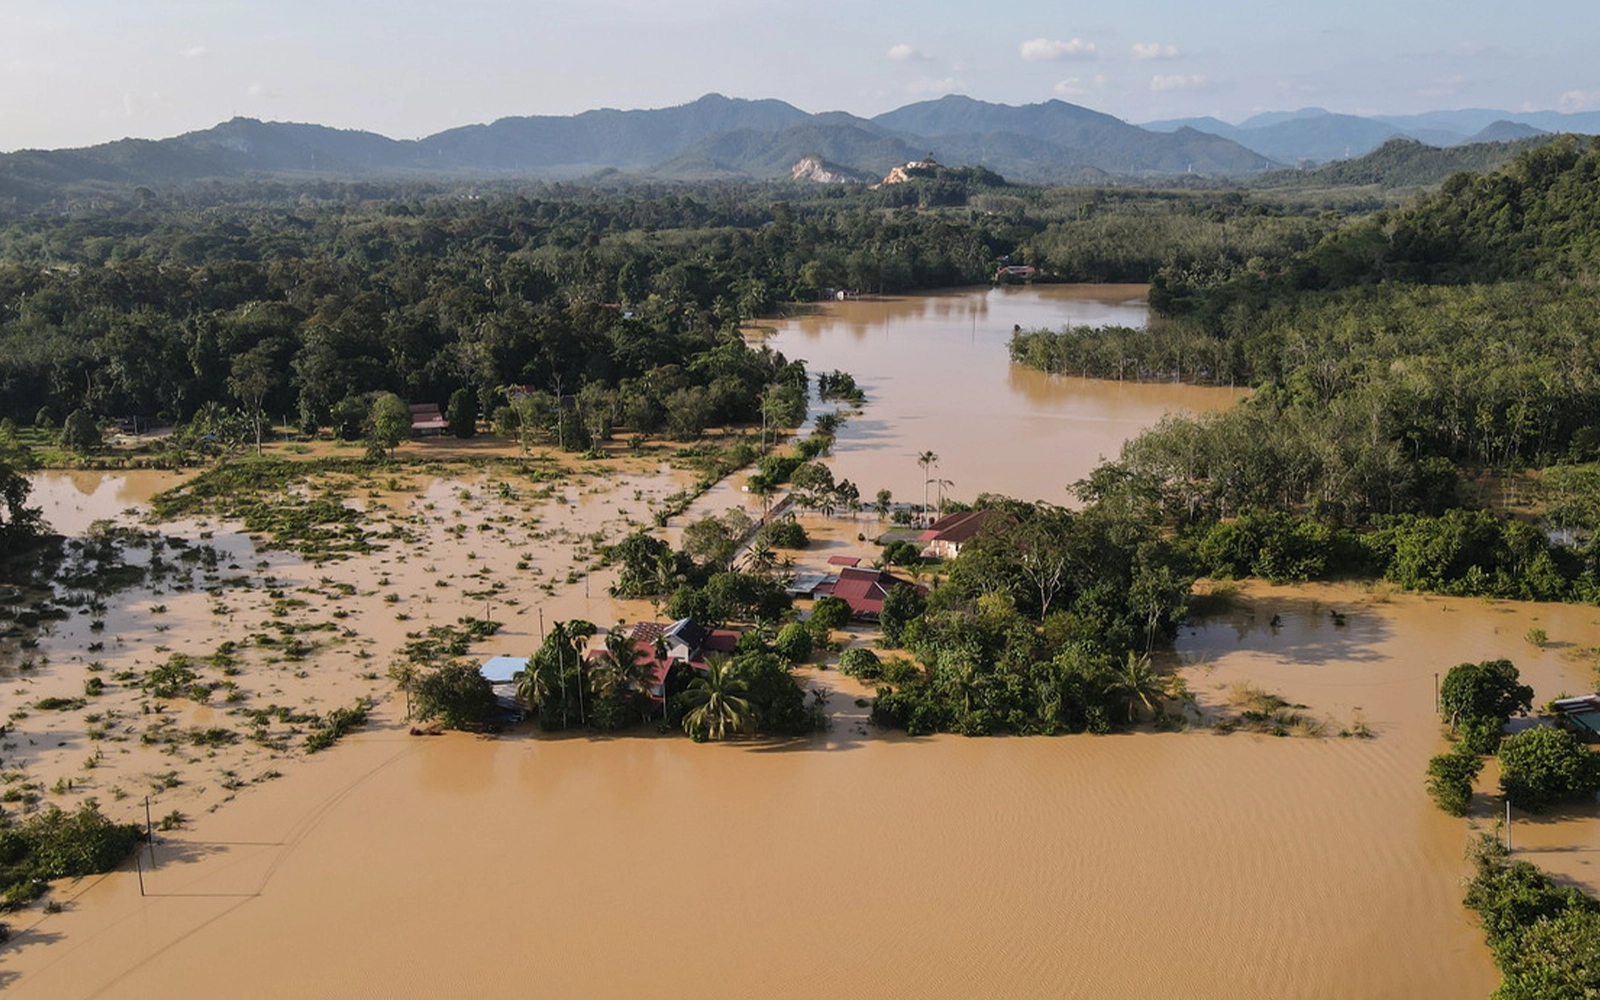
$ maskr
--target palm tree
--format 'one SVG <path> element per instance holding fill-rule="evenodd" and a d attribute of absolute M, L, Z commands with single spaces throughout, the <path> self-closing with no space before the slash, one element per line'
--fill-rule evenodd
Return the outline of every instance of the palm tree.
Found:
<path fill-rule="evenodd" d="M 724 740 L 730 731 L 747 732 L 753 728 L 754 719 L 749 700 L 743 696 L 746 688 L 730 672 L 726 658 L 714 657 L 708 661 L 707 674 L 693 679 L 683 696 L 690 708 L 683 717 L 684 730 L 690 734 L 703 734 L 708 740 Z"/>
<path fill-rule="evenodd" d="M 1108 693 L 1128 700 L 1129 723 L 1138 722 L 1138 708 L 1142 705 L 1153 714 L 1159 714 L 1162 710 L 1162 699 L 1168 695 L 1168 682 L 1157 673 L 1148 654 L 1136 654 L 1130 650 L 1123 665 L 1111 674 Z"/>
<path fill-rule="evenodd" d="M 764 539 L 757 537 L 747 549 L 745 562 L 750 571 L 764 577 L 775 566 L 777 559 L 777 554 Z"/>
<path fill-rule="evenodd" d="M 629 631 L 616 627 L 608 631 L 604 641 L 605 647 L 593 670 L 597 693 L 607 696 L 613 695 L 619 687 L 630 686 L 645 692 L 653 675 L 653 666 L 648 655 L 638 647 Z"/>
<path fill-rule="evenodd" d="M 548 661 L 536 656 L 531 658 L 525 668 L 512 676 L 516 686 L 516 695 L 533 712 L 542 714 L 543 707 L 554 697 L 559 679 L 551 676 Z"/>
<path fill-rule="evenodd" d="M 927 494 L 931 477 L 928 470 L 937 463 L 940 458 L 933 451 L 929 450 L 924 452 L 918 457 L 917 461 L 924 471 L 924 497 L 922 508 L 924 514 L 928 505 Z"/>
<path fill-rule="evenodd" d="M 577 683 L 576 687 L 581 726 L 587 723 L 583 704 L 583 658 L 587 645 L 588 639 L 596 633 L 597 629 L 592 623 L 580 619 L 565 623 L 566 638 L 572 652 L 577 673 L 576 679 Z"/>

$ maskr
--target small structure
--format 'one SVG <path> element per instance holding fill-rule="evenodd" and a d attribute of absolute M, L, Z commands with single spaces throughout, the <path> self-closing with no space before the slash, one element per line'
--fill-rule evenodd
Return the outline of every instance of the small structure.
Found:
<path fill-rule="evenodd" d="M 480 675 L 490 683 L 503 720 L 508 721 L 521 721 L 525 714 L 517 696 L 516 675 L 527 668 L 530 658 L 500 655 L 483 662 L 479 669 Z"/>
<path fill-rule="evenodd" d="M 869 621 L 877 621 L 881 613 L 884 601 L 890 590 L 896 585 L 907 582 L 883 570 L 863 567 L 847 567 L 842 569 L 836 581 L 829 587 L 825 585 L 817 589 L 816 596 L 832 596 L 841 598 L 849 604 L 853 618 Z"/>
<path fill-rule="evenodd" d="M 448 428 L 448 423 L 437 403 L 419 403 L 410 405 L 412 432 L 420 436 L 432 436 L 444 434 Z"/>
<path fill-rule="evenodd" d="M 837 577 L 819 573 L 797 573 L 791 579 L 786 588 L 786 592 L 793 597 L 810 599 L 819 596 L 819 590 L 823 588 L 831 588 Z"/>
<path fill-rule="evenodd" d="M 997 511 L 986 509 L 954 513 L 940 519 L 916 538 L 923 546 L 921 554 L 926 558 L 952 559 L 958 556 L 962 548 L 994 521 Z"/>
<path fill-rule="evenodd" d="M 1559 712 L 1562 720 L 1578 737 L 1586 742 L 1600 741 L 1600 695 L 1590 695 L 1556 700 L 1551 704 Z"/>
<path fill-rule="evenodd" d="M 828 557 L 827 562 L 830 565 L 845 567 L 855 567 L 860 565 L 860 557 L 836 555 Z"/>

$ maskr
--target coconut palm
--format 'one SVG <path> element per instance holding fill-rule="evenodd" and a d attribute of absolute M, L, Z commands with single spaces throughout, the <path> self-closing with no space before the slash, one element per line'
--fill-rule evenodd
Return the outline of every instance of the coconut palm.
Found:
<path fill-rule="evenodd" d="M 516 686 L 516 695 L 532 712 L 541 713 L 544 706 L 551 701 L 559 687 L 559 679 L 549 667 L 548 659 L 535 656 L 529 660 L 525 668 L 512 675 Z"/>
<path fill-rule="evenodd" d="M 939 457 L 934 451 L 928 450 L 919 455 L 917 461 L 924 471 L 924 497 L 922 507 L 923 512 L 926 512 L 928 504 L 928 487 L 931 481 L 929 469 L 937 464 Z"/>
<path fill-rule="evenodd" d="M 1140 705 L 1154 714 L 1160 714 L 1163 700 L 1168 694 L 1167 680 L 1157 673 L 1148 654 L 1137 654 L 1130 650 L 1123 665 L 1111 674 L 1107 692 L 1120 699 L 1126 698 L 1128 703 L 1129 723 L 1137 722 Z"/>
<path fill-rule="evenodd" d="M 596 693 L 608 697 L 614 695 L 619 688 L 630 686 L 642 691 L 647 690 L 653 675 L 653 665 L 648 654 L 636 644 L 630 632 L 621 628 L 613 628 L 607 632 L 604 642 L 605 647 L 592 669 Z"/>
<path fill-rule="evenodd" d="M 754 723 L 753 711 L 745 693 L 744 685 L 732 675 L 725 657 L 714 657 L 709 660 L 706 674 L 695 678 L 682 696 L 689 707 L 683 718 L 684 730 L 692 735 L 699 734 L 710 740 L 724 740 L 730 732 L 750 732 Z"/>

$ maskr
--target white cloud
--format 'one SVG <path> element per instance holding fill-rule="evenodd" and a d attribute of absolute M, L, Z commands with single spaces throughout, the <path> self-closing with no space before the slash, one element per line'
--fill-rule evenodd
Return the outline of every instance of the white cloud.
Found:
<path fill-rule="evenodd" d="M 1097 75 L 1087 80 L 1075 77 L 1064 79 L 1055 84 L 1053 90 L 1057 97 L 1077 97 L 1084 96 L 1104 88 L 1106 78 L 1102 75 Z"/>
<path fill-rule="evenodd" d="M 919 60 L 926 58 L 923 54 L 908 44 L 902 43 L 892 46 L 887 53 L 887 57 L 892 60 L 901 62 Z"/>
<path fill-rule="evenodd" d="M 1560 111 L 1570 113 L 1590 109 L 1595 105 L 1600 95 L 1580 90 L 1571 90 L 1562 94 L 1557 103 Z"/>
<path fill-rule="evenodd" d="M 1179 55 L 1179 49 L 1174 45 L 1158 43 L 1134 43 L 1131 49 L 1133 57 L 1138 60 L 1173 58 Z"/>
<path fill-rule="evenodd" d="M 182 50 L 181 53 L 185 58 L 194 59 L 201 58 L 209 55 L 209 49 L 203 45 L 197 45 Z"/>
<path fill-rule="evenodd" d="M 1097 52 L 1097 45 L 1075 37 L 1067 41 L 1038 38 L 1023 42 L 1020 46 L 1020 54 L 1023 60 L 1031 62 L 1038 61 L 1051 61 L 1071 57 L 1093 57 Z"/>
<path fill-rule="evenodd" d="M 1159 92 L 1200 88 L 1207 83 L 1207 78 L 1202 75 L 1176 75 L 1162 76 L 1158 75 L 1151 78 L 1150 87 L 1151 91 Z"/>

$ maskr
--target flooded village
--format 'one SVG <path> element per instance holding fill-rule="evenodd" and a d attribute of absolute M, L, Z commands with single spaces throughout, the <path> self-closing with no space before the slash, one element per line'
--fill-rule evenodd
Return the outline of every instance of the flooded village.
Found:
<path fill-rule="evenodd" d="M 1167 413 L 1227 410 L 1242 390 L 1049 376 L 1006 359 L 1013 328 L 1144 323 L 1143 286 L 1035 286 L 860 298 L 746 332 L 815 372 L 849 371 L 867 401 L 845 411 L 822 462 L 884 508 L 791 509 L 808 543 L 780 555 L 802 619 L 831 595 L 850 611 L 792 674 L 826 725 L 812 735 L 694 742 L 653 723 L 546 733 L 531 718 L 472 733 L 417 727 L 391 668 L 430 628 L 493 620 L 499 629 L 467 637 L 465 655 L 490 667 L 506 708 L 518 714 L 518 676 L 558 622 L 590 622 L 584 656 L 601 654 L 614 627 L 647 665 L 640 688 L 664 697 L 674 662 L 702 668 L 749 626 L 712 629 L 668 614 L 668 601 L 612 596 L 621 568 L 603 552 L 636 532 L 681 544 L 686 525 L 736 509 L 753 525 L 781 498 L 750 491 L 746 468 L 697 491 L 696 474 L 648 451 L 585 459 L 543 448 L 526 462 L 507 442 L 423 438 L 401 445 L 397 469 L 380 480 L 333 477 L 318 488 L 360 514 L 371 548 L 316 558 L 267 547 L 234 519 L 203 513 L 152 523 L 151 498 L 188 478 L 160 471 L 36 472 L 33 497 L 54 529 L 88 545 L 116 524 L 128 560 L 165 569 L 4 647 L 6 785 L 70 810 L 91 797 L 112 817 L 161 826 L 134 865 L 53 886 L 44 904 L 12 914 L 0 985 L 16 998 L 393 994 L 769 996 L 1448 997 L 1488 995 L 1497 975 L 1474 919 L 1459 903 L 1474 829 L 1510 838 L 1517 855 L 1591 892 L 1600 891 L 1600 821 L 1593 804 L 1504 820 L 1497 795 L 1473 795 L 1465 823 L 1436 810 L 1424 790 L 1424 768 L 1445 746 L 1436 705 L 1438 677 L 1460 662 L 1514 659 L 1537 704 L 1593 690 L 1600 612 L 1593 606 L 1409 594 L 1380 583 L 1207 582 L 1156 665 L 1189 693 L 1173 725 L 1064 736 L 911 735 L 874 723 L 875 684 L 838 669 L 851 650 L 874 649 L 885 600 L 896 583 L 936 586 L 942 562 L 886 563 L 884 543 L 911 542 L 920 556 L 955 558 L 983 520 L 940 514 L 984 493 L 1071 506 L 1068 489 Z M 204 696 L 155 702 L 134 678 L 176 661 L 210 684 Z M 307 752 L 304 736 L 350 705 L 364 718 L 321 752 Z M 1236 726 L 1267 697 L 1284 713 L 1277 732 Z M 801 440 L 833 405 L 813 402 Z"/>

